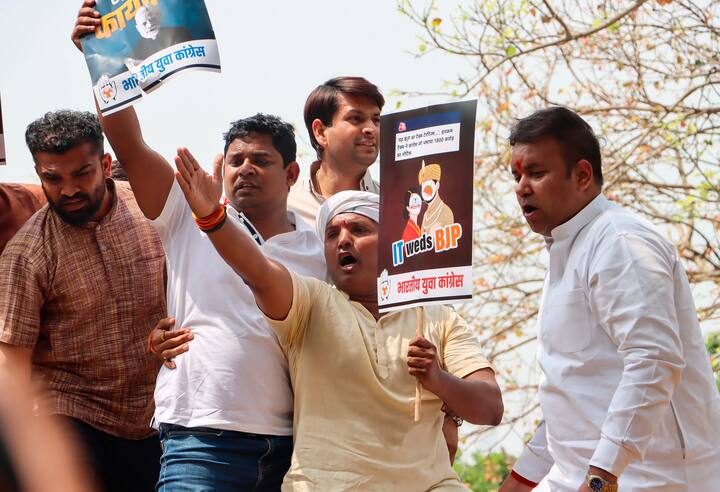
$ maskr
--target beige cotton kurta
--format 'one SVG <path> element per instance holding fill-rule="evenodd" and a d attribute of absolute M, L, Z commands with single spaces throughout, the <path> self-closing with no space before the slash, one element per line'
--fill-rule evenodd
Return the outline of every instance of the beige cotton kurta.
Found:
<path fill-rule="evenodd" d="M 428 391 L 423 392 L 421 422 L 413 422 L 413 404 L 416 380 L 408 374 L 406 359 L 409 341 L 415 336 L 417 309 L 411 309 L 387 314 L 377 321 L 361 304 L 350 301 L 347 295 L 324 282 L 293 274 L 293 304 L 285 321 L 269 321 L 289 357 L 290 375 L 294 390 L 294 451 L 290 467 L 283 484 L 283 491 L 331 491 L 362 490 L 404 492 L 432 490 L 466 490 L 451 467 L 441 428 L 443 423 L 442 401 Z M 424 336 L 436 345 L 444 369 L 460 378 L 490 365 L 481 352 L 476 338 L 455 311 L 445 306 L 424 307 Z"/>

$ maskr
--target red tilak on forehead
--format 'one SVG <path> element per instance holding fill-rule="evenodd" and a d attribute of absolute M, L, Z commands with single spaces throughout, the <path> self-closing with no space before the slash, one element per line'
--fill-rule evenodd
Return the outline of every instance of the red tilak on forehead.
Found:
<path fill-rule="evenodd" d="M 514 162 L 514 166 L 515 170 L 519 173 L 523 172 L 522 171 L 521 161 L 519 159 Z"/>

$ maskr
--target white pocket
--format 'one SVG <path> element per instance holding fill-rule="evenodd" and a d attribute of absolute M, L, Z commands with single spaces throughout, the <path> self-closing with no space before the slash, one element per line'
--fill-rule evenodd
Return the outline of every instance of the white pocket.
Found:
<path fill-rule="evenodd" d="M 573 353 L 581 351 L 588 347 L 592 338 L 590 318 L 591 314 L 583 289 L 575 289 L 567 292 L 557 292 L 552 299 L 548 299 L 543 309 L 540 332 L 542 341 L 549 352 L 555 351 L 563 353 Z"/>

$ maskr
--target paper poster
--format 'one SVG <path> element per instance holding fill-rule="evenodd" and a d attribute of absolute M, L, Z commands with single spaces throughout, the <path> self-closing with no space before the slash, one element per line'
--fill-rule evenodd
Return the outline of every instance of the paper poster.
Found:
<path fill-rule="evenodd" d="M 384 115 L 381 122 L 380 179 L 381 186 L 380 227 L 378 265 L 378 299 L 380 313 L 422 305 L 460 302 L 472 300 L 472 222 L 475 118 L 477 101 L 463 101 Z"/>
<path fill-rule="evenodd" d="M 91 77 L 95 97 L 102 114 L 107 115 L 133 104 L 174 75 L 190 69 L 220 71 L 220 62 L 218 48 L 204 1 L 168 0 L 98 0 L 95 8 L 101 15 L 101 23 L 93 34 L 82 36 L 81 42 Z"/>

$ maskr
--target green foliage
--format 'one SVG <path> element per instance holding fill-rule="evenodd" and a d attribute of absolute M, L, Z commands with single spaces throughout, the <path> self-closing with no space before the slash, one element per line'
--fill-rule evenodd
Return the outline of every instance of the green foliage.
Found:
<path fill-rule="evenodd" d="M 706 341 L 706 347 L 711 360 L 711 364 L 715 377 L 718 390 L 720 392 L 720 332 L 714 332 L 709 335 Z"/>
<path fill-rule="evenodd" d="M 505 479 L 510 473 L 512 466 L 515 461 L 515 457 L 509 455 L 503 451 L 490 453 L 488 456 L 478 452 L 473 455 L 470 464 L 464 463 L 459 454 L 455 462 L 454 468 L 464 483 L 474 492 L 493 492 L 497 490 Z"/>

